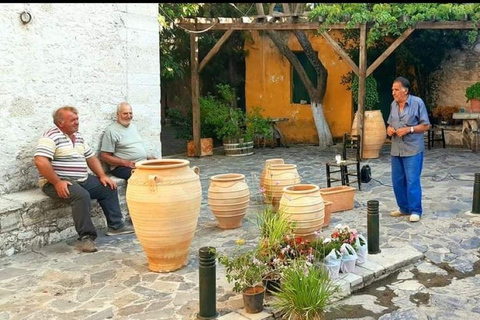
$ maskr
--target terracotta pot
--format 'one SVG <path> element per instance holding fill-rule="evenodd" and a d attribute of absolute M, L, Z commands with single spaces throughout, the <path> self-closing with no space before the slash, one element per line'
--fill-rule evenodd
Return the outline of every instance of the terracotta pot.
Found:
<path fill-rule="evenodd" d="M 243 174 L 233 173 L 228 174 L 223 174 L 212 176 L 208 192 L 208 203 L 212 212 L 218 221 L 218 226 L 223 229 L 232 229 L 241 227 L 243 218 L 246 214 L 250 200 L 250 191 Z"/>
<path fill-rule="evenodd" d="M 129 211 L 135 230 L 136 235 L 147 256 L 150 270 L 156 272 L 168 272 L 176 270 L 186 265 L 189 248 L 195 232 L 200 211 L 202 192 L 197 167 L 189 168 L 189 160 L 173 159 L 156 159 L 138 162 L 127 184 L 126 199 Z"/>
<path fill-rule="evenodd" d="M 480 100 L 478 99 L 470 99 L 470 102 L 471 112 L 478 113 L 480 113 Z"/>
<path fill-rule="evenodd" d="M 200 156 L 208 156 L 213 155 L 213 139 L 211 138 L 201 138 L 200 142 L 201 144 L 201 152 Z M 193 140 L 189 140 L 187 143 L 187 156 L 190 157 L 194 157 L 196 148 Z"/>
<path fill-rule="evenodd" d="M 332 202 L 324 199 L 325 213 L 324 222 L 323 227 L 328 227 L 330 223 L 331 213 L 332 206 Z"/>
<path fill-rule="evenodd" d="M 338 186 L 334 187 L 323 188 L 319 190 L 324 200 L 332 202 L 331 209 L 332 213 L 336 212 L 349 210 L 353 209 L 354 205 L 354 195 L 356 188 L 348 186 Z"/>
<path fill-rule="evenodd" d="M 290 221 L 296 222 L 293 231 L 296 236 L 300 236 L 304 238 L 315 238 L 315 233 L 320 232 L 324 222 L 324 202 L 318 186 L 311 184 L 296 184 L 298 185 L 289 186 L 284 188 L 282 197 L 280 201 L 279 214 L 286 215 Z"/>
<path fill-rule="evenodd" d="M 265 203 L 266 199 L 265 192 L 265 185 L 264 187 L 265 181 L 265 177 L 267 169 L 267 167 L 273 164 L 284 164 L 284 160 L 280 158 L 276 158 L 272 159 L 268 159 L 265 161 L 265 165 L 263 169 L 262 170 L 260 177 L 260 189 Z"/>
<path fill-rule="evenodd" d="M 362 158 L 368 159 L 371 158 L 378 158 L 380 154 L 380 151 L 386 139 L 386 126 L 382 114 L 380 110 L 372 110 L 364 112 L 364 124 L 363 147 L 363 153 Z M 352 126 L 352 134 L 357 136 L 358 132 L 357 127 L 358 118 L 358 112 L 356 112 Z"/>
<path fill-rule="evenodd" d="M 272 164 L 266 168 L 265 180 L 264 180 L 266 203 L 272 203 L 273 207 L 277 210 L 281 198 L 283 194 L 283 188 L 289 186 L 299 184 L 301 180 L 297 170 L 297 166 L 293 164 Z"/>
<path fill-rule="evenodd" d="M 258 286 L 246 288 L 243 292 L 243 300 L 244 304 L 245 312 L 250 314 L 257 313 L 261 312 L 263 309 L 263 305 L 265 292 L 265 288 L 259 285 Z"/>

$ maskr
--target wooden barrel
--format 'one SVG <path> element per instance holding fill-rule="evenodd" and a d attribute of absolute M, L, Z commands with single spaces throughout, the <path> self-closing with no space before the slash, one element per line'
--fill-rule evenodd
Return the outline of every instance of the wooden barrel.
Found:
<path fill-rule="evenodd" d="M 280 201 L 280 205 L 279 214 L 287 216 L 290 221 L 295 222 L 293 233 L 297 236 L 314 238 L 316 233 L 321 231 L 324 223 L 325 211 L 325 205 L 318 186 L 311 184 L 298 184 L 292 186 L 284 187 L 282 197 Z"/>
<path fill-rule="evenodd" d="M 380 110 L 372 110 L 364 112 L 364 124 L 363 147 L 363 153 L 362 158 L 368 159 L 371 158 L 379 158 L 381 148 L 385 142 L 386 138 L 386 126 L 382 114 Z M 358 132 L 357 128 L 358 116 L 358 111 L 355 115 L 354 120 L 352 126 L 352 134 L 357 136 Z"/>
<path fill-rule="evenodd" d="M 212 212 L 218 221 L 218 226 L 223 229 L 232 229 L 241 227 L 243 219 L 246 214 L 250 200 L 250 191 L 243 174 L 233 173 L 212 176 L 208 192 L 208 203 Z"/>
<path fill-rule="evenodd" d="M 198 174 L 198 167 L 189 168 L 189 160 L 175 159 L 157 159 L 138 162 L 127 184 L 126 200 L 136 235 L 147 256 L 150 270 L 156 272 L 170 272 L 181 268 L 186 265 L 189 248 L 195 232 L 200 211 L 202 193 L 200 180 Z"/>
<path fill-rule="evenodd" d="M 295 185 L 300 183 L 301 179 L 298 173 L 296 164 L 273 164 L 266 168 L 266 173 L 264 182 L 266 199 L 266 203 L 272 203 L 273 207 L 277 210 L 281 198 L 283 194 L 283 188 L 289 186 Z"/>
<path fill-rule="evenodd" d="M 260 189 L 260 193 L 261 193 L 264 200 L 264 202 L 268 203 L 268 202 L 265 191 L 265 177 L 267 169 L 267 167 L 273 164 L 284 164 L 284 159 L 280 158 L 275 158 L 271 159 L 267 159 L 265 162 L 265 165 L 263 169 L 262 170 L 260 177 L 260 183 L 259 185 Z"/>
<path fill-rule="evenodd" d="M 248 141 L 246 142 L 227 143 L 223 142 L 224 151 L 226 156 L 244 156 L 253 155 L 254 153 L 253 149 L 254 145 L 253 141 Z"/>

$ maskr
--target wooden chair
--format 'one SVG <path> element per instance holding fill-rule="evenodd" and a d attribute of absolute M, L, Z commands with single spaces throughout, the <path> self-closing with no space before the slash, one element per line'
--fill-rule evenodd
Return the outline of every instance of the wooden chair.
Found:
<path fill-rule="evenodd" d="M 444 149 L 446 147 L 445 138 L 444 128 L 439 128 L 434 125 L 432 125 L 432 126 L 427 132 L 428 149 L 430 150 L 433 146 L 434 148 L 434 143 L 437 141 L 442 142 L 442 145 Z"/>
<path fill-rule="evenodd" d="M 359 135 L 353 135 L 345 132 L 343 136 L 342 153 L 342 159 L 340 163 L 334 162 L 326 162 L 327 187 L 331 187 L 332 182 L 341 182 L 341 184 L 350 186 L 350 184 L 357 183 L 358 185 L 358 189 L 361 190 L 361 176 L 360 166 L 361 158 L 360 153 L 361 139 Z M 353 171 L 349 171 L 349 167 L 353 167 L 354 167 Z M 353 176 L 353 180 L 349 179 Z M 338 172 L 340 175 L 336 175 Z"/>

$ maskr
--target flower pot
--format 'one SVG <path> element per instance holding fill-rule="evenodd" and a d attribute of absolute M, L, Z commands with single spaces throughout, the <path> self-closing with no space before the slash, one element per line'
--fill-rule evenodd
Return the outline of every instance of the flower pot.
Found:
<path fill-rule="evenodd" d="M 325 211 L 324 222 L 323 226 L 321 227 L 328 227 L 330 223 L 331 214 L 332 204 L 332 203 L 333 202 L 324 200 Z"/>
<path fill-rule="evenodd" d="M 211 138 L 201 138 L 200 143 L 201 141 L 201 152 L 200 156 L 208 156 L 213 155 L 213 139 Z M 193 140 L 189 140 L 187 143 L 187 156 L 190 157 L 194 157 L 195 155 L 196 148 Z"/>
<path fill-rule="evenodd" d="M 279 291 L 281 287 L 280 283 L 280 279 L 270 279 L 266 278 L 268 279 L 263 279 L 262 281 L 266 291 L 266 293 L 272 294 L 271 293 L 277 292 Z"/>
<path fill-rule="evenodd" d="M 265 188 L 266 200 L 267 203 L 272 203 L 273 207 L 277 210 L 281 198 L 283 194 L 283 187 L 299 184 L 301 180 L 297 170 L 297 166 L 293 164 L 272 164 L 266 168 L 266 171 L 264 183 Z"/>
<path fill-rule="evenodd" d="M 200 211 L 202 193 L 200 180 L 198 174 L 198 168 L 189 168 L 189 160 L 175 159 L 157 159 L 138 162 L 127 184 L 126 197 L 127 206 L 134 226 L 136 235 L 147 256 L 149 269 L 155 272 L 170 272 L 181 268 L 186 265 L 189 248 L 195 232 Z"/>
<path fill-rule="evenodd" d="M 480 113 L 480 100 L 478 99 L 470 99 L 470 102 L 471 112 L 478 113 Z"/>
<path fill-rule="evenodd" d="M 323 188 L 319 190 L 324 200 L 332 202 L 331 209 L 331 213 L 349 210 L 353 209 L 354 205 L 354 194 L 356 189 L 354 187 L 346 186 L 338 186 L 334 187 Z"/>
<path fill-rule="evenodd" d="M 243 292 L 243 300 L 244 304 L 245 312 L 252 314 L 261 312 L 263 309 L 263 305 L 265 292 L 265 288 L 259 285 L 258 286 L 246 288 Z"/>
<path fill-rule="evenodd" d="M 372 110 L 364 112 L 364 124 L 363 145 L 363 153 L 362 158 L 368 159 L 373 158 L 378 158 L 380 154 L 380 151 L 386 139 L 386 126 L 382 114 L 380 110 Z M 358 112 L 356 112 L 352 126 L 352 135 L 358 135 L 357 125 L 358 119 Z"/>
<path fill-rule="evenodd" d="M 218 226 L 223 229 L 232 229 L 241 227 L 243 218 L 246 214 L 250 200 L 250 191 L 243 174 L 233 173 L 228 174 L 221 174 L 213 176 L 209 179 L 211 180 L 208 192 L 208 203 L 212 212 L 218 221 Z"/>
<path fill-rule="evenodd" d="M 296 184 L 298 185 L 288 186 L 283 188 L 283 194 L 280 203 L 280 207 L 279 214 L 287 216 L 289 220 L 295 223 L 293 233 L 297 236 L 309 239 L 310 238 L 315 238 L 315 233 L 321 231 L 324 221 L 324 202 L 318 186 L 311 184 Z"/>

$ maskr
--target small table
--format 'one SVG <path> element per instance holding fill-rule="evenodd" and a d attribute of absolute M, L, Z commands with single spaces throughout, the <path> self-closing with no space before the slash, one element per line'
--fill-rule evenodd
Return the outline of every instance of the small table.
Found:
<path fill-rule="evenodd" d="M 453 113 L 451 118 L 462 120 L 462 139 L 468 147 L 474 152 L 478 151 L 478 132 L 480 117 L 480 113 L 464 112 L 462 113 Z"/>
<path fill-rule="evenodd" d="M 274 143 L 278 142 L 278 144 L 284 147 L 288 147 L 285 142 L 282 132 L 281 131 L 279 127 L 278 129 L 277 123 L 284 122 L 290 120 L 287 118 L 272 118 L 268 120 L 271 126 L 273 143 L 272 144 L 272 148 Z"/>

